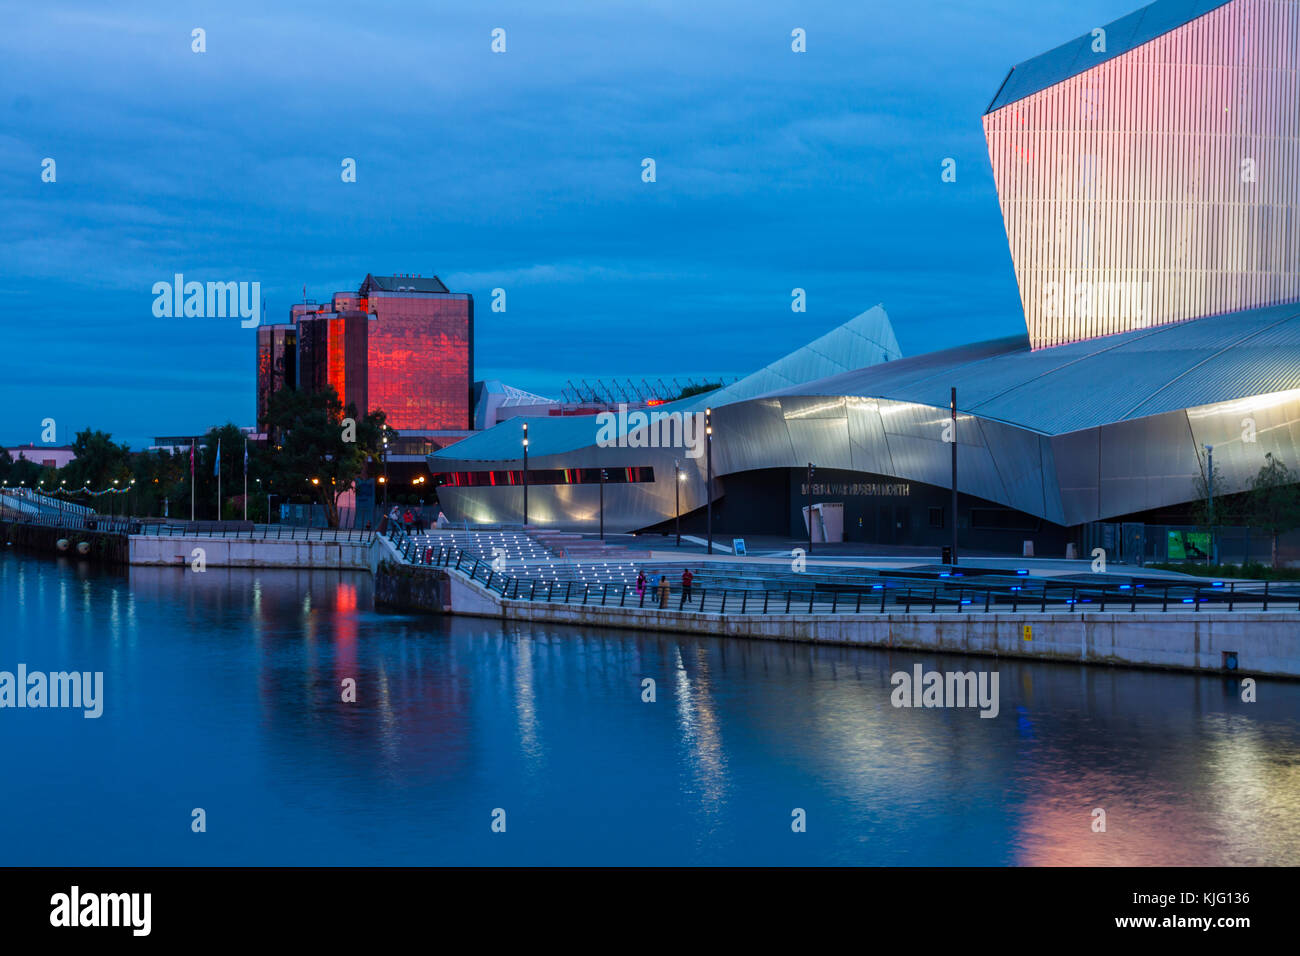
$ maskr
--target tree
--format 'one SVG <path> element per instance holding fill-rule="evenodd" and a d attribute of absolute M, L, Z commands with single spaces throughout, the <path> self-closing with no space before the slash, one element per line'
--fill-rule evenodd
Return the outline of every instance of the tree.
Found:
<path fill-rule="evenodd" d="M 196 496 L 203 503 L 202 510 L 206 513 L 210 511 L 217 520 L 242 517 L 242 512 L 228 514 L 225 505 L 232 497 L 243 495 L 243 460 L 245 435 L 232 422 L 209 430 L 199 445 L 200 455 L 196 458 L 195 475 Z M 222 500 L 215 509 L 210 503 L 216 500 L 219 488 Z M 217 478 L 218 448 L 220 448 L 220 483 Z"/>
<path fill-rule="evenodd" d="M 1193 482 L 1195 498 L 1191 506 L 1192 518 L 1197 527 L 1211 531 L 1215 528 L 1224 525 L 1228 518 L 1226 511 L 1228 504 L 1221 470 L 1216 464 L 1211 475 L 1207 475 L 1207 461 L 1205 456 L 1201 456 L 1201 470 Z"/>
<path fill-rule="evenodd" d="M 1216 464 L 1210 474 L 1208 470 L 1208 456 L 1203 455 L 1200 462 L 1201 470 L 1193 482 L 1195 497 L 1190 509 L 1192 520 L 1198 528 L 1209 533 L 1211 543 L 1207 557 L 1207 562 L 1213 559 L 1216 550 L 1214 545 L 1217 529 L 1232 523 L 1239 510 L 1237 499 L 1227 493 L 1226 483 L 1221 470 Z"/>
<path fill-rule="evenodd" d="M 163 500 L 167 498 L 169 515 L 181 515 L 180 501 L 188 499 L 188 451 L 182 454 L 173 454 L 170 450 L 157 449 L 153 451 L 137 453 L 132 460 L 133 476 L 135 480 L 132 513 L 143 515 L 163 515 Z"/>
<path fill-rule="evenodd" d="M 375 410 L 362 418 L 351 403 L 345 409 L 334 389 L 328 386 L 314 393 L 281 388 L 269 401 L 267 417 L 268 431 L 278 437 L 278 442 L 267 451 L 264 470 L 270 483 L 291 495 L 305 493 L 323 505 L 329 527 L 338 527 L 338 500 L 366 470 L 367 463 L 379 458 L 385 414 Z"/>
<path fill-rule="evenodd" d="M 1266 453 L 1266 463 L 1251 481 L 1248 505 L 1252 524 L 1265 528 L 1270 532 L 1272 539 L 1272 566 L 1276 569 L 1278 560 L 1278 542 L 1280 535 L 1300 526 L 1300 490 L 1296 486 L 1297 477 L 1283 462 Z"/>
<path fill-rule="evenodd" d="M 0 480 L 10 487 L 21 487 L 34 488 L 39 483 L 44 483 L 48 489 L 55 474 L 54 470 L 22 457 L 14 460 L 6 449 L 0 448 Z"/>
<path fill-rule="evenodd" d="M 56 486 L 65 488 L 69 497 L 74 497 L 83 487 L 92 492 L 102 492 L 118 483 L 116 487 L 126 488 L 132 478 L 130 447 L 112 441 L 111 434 L 97 430 L 86 429 L 76 433 L 72 446 L 75 458 L 59 471 Z M 98 510 L 110 510 L 111 499 L 106 500 L 101 496 L 97 495 L 86 500 Z"/>
<path fill-rule="evenodd" d="M 676 401 L 714 391 L 722 387 L 722 382 L 712 383 L 695 384 L 684 387 L 676 397 L 671 401 Z"/>

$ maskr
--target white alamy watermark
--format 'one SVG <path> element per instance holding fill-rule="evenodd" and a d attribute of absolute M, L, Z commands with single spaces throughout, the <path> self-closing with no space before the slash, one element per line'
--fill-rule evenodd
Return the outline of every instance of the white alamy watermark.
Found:
<path fill-rule="evenodd" d="M 16 672 L 0 671 L 0 708 L 83 708 L 85 718 L 99 718 L 103 711 L 103 672 L 54 672 L 28 671 L 26 664 L 18 663 Z"/>
<path fill-rule="evenodd" d="M 160 281 L 153 284 L 151 293 L 156 297 L 153 306 L 153 315 L 160 318 L 183 317 L 208 318 L 240 317 L 242 328 L 252 328 L 259 324 L 261 308 L 260 281 L 212 282 L 185 281 L 183 274 L 175 274 L 172 282 Z"/>
<path fill-rule="evenodd" d="M 894 689 L 891 694 L 891 704 L 896 708 L 979 707 L 981 718 L 995 718 L 1000 711 L 999 672 L 953 672 L 923 671 L 922 665 L 917 663 L 910 674 L 905 671 L 896 672 L 890 677 Z"/>
<path fill-rule="evenodd" d="M 1152 284 L 1148 281 L 1097 281 L 1077 280 L 1074 273 L 1066 272 L 1064 282 L 1050 281 L 1044 284 L 1044 313 L 1048 319 L 1076 319 L 1113 318 L 1138 321 L 1149 319 L 1152 314 Z"/>
<path fill-rule="evenodd" d="M 50 924 L 54 927 L 129 927 L 136 937 L 148 936 L 151 931 L 151 893 L 82 893 L 78 885 L 73 885 L 68 893 L 55 893 L 50 900 L 51 905 Z"/>
<path fill-rule="evenodd" d="M 598 429 L 596 443 L 600 448 L 685 448 L 687 457 L 698 458 L 704 453 L 706 434 L 706 415 L 702 412 L 628 411 L 626 403 L 619 403 L 618 412 L 601 412 L 596 417 Z"/>

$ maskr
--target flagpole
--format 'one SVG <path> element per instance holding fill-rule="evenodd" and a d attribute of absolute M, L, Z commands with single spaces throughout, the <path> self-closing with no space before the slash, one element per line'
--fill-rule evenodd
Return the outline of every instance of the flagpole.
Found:
<path fill-rule="evenodd" d="M 244 460 L 243 488 L 244 508 L 244 521 L 248 521 L 248 502 L 247 475 L 248 453 L 248 442 L 246 437 L 245 441 Z"/>
<path fill-rule="evenodd" d="M 216 461 L 216 474 L 218 481 L 217 510 L 217 521 L 222 520 L 221 503 L 221 473 L 220 468 L 221 464 L 220 457 L 220 439 L 218 442 Z"/>
<path fill-rule="evenodd" d="M 192 438 L 192 443 L 190 459 L 191 471 L 191 522 L 195 522 L 195 443 L 196 439 Z"/>

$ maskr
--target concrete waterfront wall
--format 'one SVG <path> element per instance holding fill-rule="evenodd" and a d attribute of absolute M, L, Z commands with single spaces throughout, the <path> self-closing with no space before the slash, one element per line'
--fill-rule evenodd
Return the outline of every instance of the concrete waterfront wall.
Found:
<path fill-rule="evenodd" d="M 1293 611 L 1262 612 L 962 613 L 763 615 L 718 615 L 651 609 L 549 604 L 502 598 L 459 576 L 451 575 L 451 613 L 545 623 L 624 628 L 642 630 L 992 656 L 1006 656 L 1090 664 L 1140 666 L 1224 673 L 1224 652 L 1236 653 L 1240 674 L 1300 678 L 1300 613 Z"/>
<path fill-rule="evenodd" d="M 175 566 L 191 563 L 194 548 L 203 548 L 207 567 L 312 568 L 373 569 L 371 559 L 371 545 L 366 543 L 275 539 L 224 538 L 196 536 L 131 536 L 130 541 L 130 564 L 135 565 L 152 565 Z"/>
<path fill-rule="evenodd" d="M 123 534 L 76 529 L 70 529 L 19 522 L 0 521 L 0 537 L 7 543 L 19 548 L 55 554 L 62 554 L 95 562 L 121 564 L 127 563 L 129 550 L 127 536 Z M 78 550 L 78 545 L 84 542 L 88 547 L 84 555 Z M 62 539 L 68 543 L 66 549 L 60 550 L 57 543 Z"/>
<path fill-rule="evenodd" d="M 378 566 L 375 573 L 374 599 L 377 605 L 405 611 L 417 611 L 440 614 L 451 609 L 450 576 L 441 569 L 412 567 L 408 565 L 385 562 Z"/>

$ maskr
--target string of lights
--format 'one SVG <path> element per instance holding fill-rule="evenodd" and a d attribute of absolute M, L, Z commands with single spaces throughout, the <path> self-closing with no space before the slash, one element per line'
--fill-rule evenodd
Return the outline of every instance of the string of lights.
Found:
<path fill-rule="evenodd" d="M 66 494 L 71 495 L 84 494 L 97 497 L 109 494 L 120 494 L 129 493 L 136 481 L 132 479 L 120 488 L 115 480 L 113 487 L 107 487 L 99 491 L 92 490 L 88 485 L 84 485 L 79 489 L 68 489 L 65 482 L 47 489 L 42 481 L 33 485 L 33 490 L 39 493 L 57 495 Z M 17 487 L 26 488 L 26 482 L 19 482 Z M 6 487 L 11 487 L 7 480 L 2 483 Z"/>

